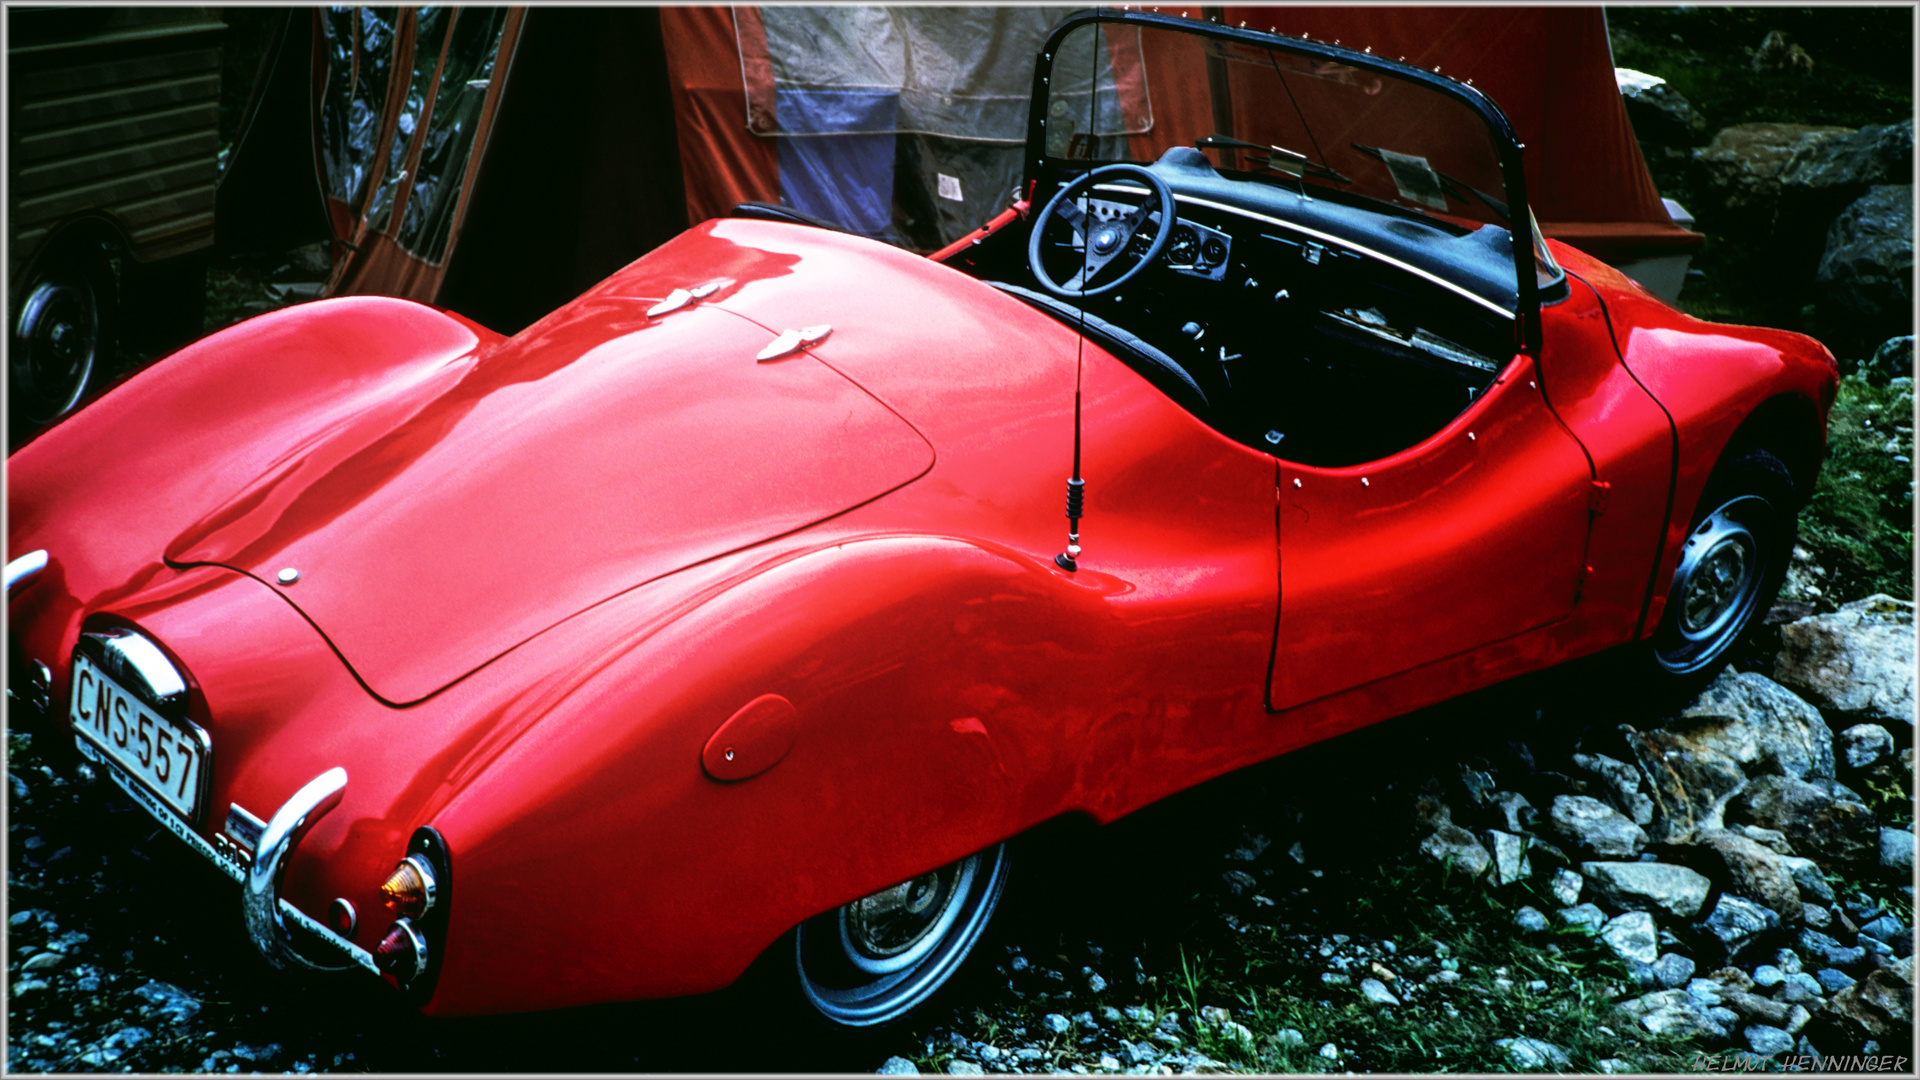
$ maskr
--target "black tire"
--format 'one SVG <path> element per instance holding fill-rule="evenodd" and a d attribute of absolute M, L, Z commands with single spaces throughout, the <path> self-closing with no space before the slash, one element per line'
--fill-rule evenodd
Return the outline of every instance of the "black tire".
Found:
<path fill-rule="evenodd" d="M 9 343 L 8 393 L 12 440 L 16 442 L 72 411 L 107 377 L 116 353 L 117 292 L 114 275 L 101 245 L 91 241 L 73 241 L 41 258 L 15 295 Z"/>
<path fill-rule="evenodd" d="M 1697 506 L 1671 586 L 1662 621 L 1645 645 L 1644 668 L 1663 698 L 1683 700 L 1703 689 L 1730 659 L 1732 651 L 1771 606 L 1784 579 L 1797 534 L 1797 515 L 1801 500 L 1790 472 L 1774 454 L 1756 446 L 1731 451 L 1716 467 Z"/>
<path fill-rule="evenodd" d="M 967 962 L 977 953 L 1005 889 L 1011 864 L 1008 844 L 1002 843 L 929 873 L 809 919 L 772 946 L 743 981 L 743 990 L 771 1006 L 769 1019 L 786 1028 L 787 1043 L 805 1045 L 815 1068 L 853 1067 L 881 1040 L 969 981 L 965 976 L 979 966 Z"/>

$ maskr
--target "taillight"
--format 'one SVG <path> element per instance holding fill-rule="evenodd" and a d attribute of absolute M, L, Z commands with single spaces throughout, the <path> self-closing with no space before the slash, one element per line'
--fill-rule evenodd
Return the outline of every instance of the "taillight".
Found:
<path fill-rule="evenodd" d="M 418 918 L 433 908 L 438 882 L 432 866 L 426 858 L 419 854 L 411 854 L 400 863 L 380 887 L 385 905 L 403 917 Z"/>
<path fill-rule="evenodd" d="M 375 962 L 382 972 L 392 976 L 404 987 L 426 971 L 429 956 L 427 943 L 409 918 L 401 918 L 391 926 L 374 951 Z"/>

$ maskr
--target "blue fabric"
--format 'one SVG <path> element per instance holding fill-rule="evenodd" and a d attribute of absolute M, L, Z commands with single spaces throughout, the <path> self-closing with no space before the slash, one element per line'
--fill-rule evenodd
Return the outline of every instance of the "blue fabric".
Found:
<path fill-rule="evenodd" d="M 891 132 L 897 126 L 898 92 L 891 89 L 861 90 L 775 90 L 776 123 L 783 135 L 777 139 L 780 193 L 783 203 L 866 236 L 878 237 L 888 229 L 892 214 L 895 137 Z M 849 131 L 885 131 L 881 134 L 837 134 Z"/>

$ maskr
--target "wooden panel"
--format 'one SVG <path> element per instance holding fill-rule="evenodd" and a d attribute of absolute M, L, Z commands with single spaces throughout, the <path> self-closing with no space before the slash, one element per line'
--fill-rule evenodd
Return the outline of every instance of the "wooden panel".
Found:
<path fill-rule="evenodd" d="M 13 74 L 9 93 L 25 100 L 37 100 L 133 84 L 143 84 L 220 72 L 220 49 L 216 47 L 81 64 Z"/>
<path fill-rule="evenodd" d="M 192 102 L 212 102 L 217 109 L 220 87 L 220 74 L 214 73 L 41 101 L 20 103 L 15 114 L 15 132 L 21 134 L 67 125 L 77 125 L 132 113 Z"/>
<path fill-rule="evenodd" d="M 14 145 L 13 160 L 18 165 L 36 164 L 64 157 L 71 157 L 107 147 L 125 145 L 192 130 L 204 131 L 217 139 L 217 103 L 201 102 L 113 118 L 82 126 L 56 129 L 18 138 Z"/>
<path fill-rule="evenodd" d="M 13 217 L 15 228 L 45 223 L 85 210 L 100 209 L 124 216 L 134 208 L 143 207 L 152 199 L 211 184 L 218 178 L 217 161 L 209 158 L 123 176 L 18 202 Z M 211 193 L 205 197 L 211 204 Z"/>
<path fill-rule="evenodd" d="M 189 161 L 215 159 L 218 153 L 218 137 L 214 130 L 200 130 L 135 144 L 111 147 L 91 154 L 45 162 L 19 169 L 15 174 L 10 191 L 23 200 L 59 188 L 76 188 L 107 178 L 126 177 Z"/>

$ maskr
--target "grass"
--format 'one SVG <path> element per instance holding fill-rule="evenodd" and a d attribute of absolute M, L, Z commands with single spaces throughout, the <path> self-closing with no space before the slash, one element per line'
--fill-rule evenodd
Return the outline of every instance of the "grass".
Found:
<path fill-rule="evenodd" d="M 1802 518 L 1801 540 L 1828 571 L 1832 597 L 1850 599 L 1880 592 L 1910 601 L 1913 596 L 1913 432 L 1914 404 L 1911 381 L 1895 380 L 1896 385 L 1876 386 L 1858 375 L 1845 377 L 1829 419 L 1829 457 Z"/>

